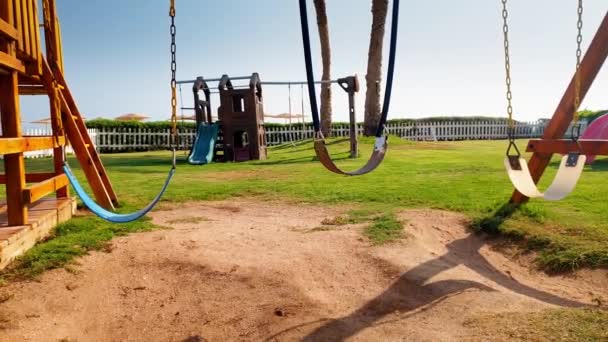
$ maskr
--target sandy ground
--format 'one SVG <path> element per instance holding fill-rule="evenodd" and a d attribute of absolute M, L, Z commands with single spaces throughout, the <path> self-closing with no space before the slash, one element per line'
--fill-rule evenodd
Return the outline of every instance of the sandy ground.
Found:
<path fill-rule="evenodd" d="M 321 220 L 345 213 L 345 209 L 306 205 L 239 200 L 231 202 L 190 203 L 152 214 L 156 223 L 173 228 L 115 239 L 106 252 L 95 252 L 79 260 L 78 273 L 59 270 L 47 272 L 38 281 L 14 283 L 0 289 L 0 298 L 11 298 L 0 304 L 0 341 L 282 341 L 303 340 L 316 341 L 347 340 L 362 341 L 399 340 L 431 341 L 440 340 L 487 340 L 492 334 L 468 331 L 466 319 L 483 314 L 532 311 L 557 306 L 579 306 L 600 298 L 608 299 L 607 271 L 582 271 L 572 275 L 550 277 L 524 266 L 523 259 L 495 250 L 481 238 L 467 233 L 465 217 L 452 213 L 428 210 L 411 210 L 400 213 L 408 236 L 402 241 L 378 247 L 371 244 L 361 233 L 363 225 L 332 226 L 322 227 Z"/>

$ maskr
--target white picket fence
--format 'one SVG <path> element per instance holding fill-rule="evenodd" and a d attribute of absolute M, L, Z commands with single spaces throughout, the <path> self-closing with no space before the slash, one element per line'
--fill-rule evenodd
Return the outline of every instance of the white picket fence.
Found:
<path fill-rule="evenodd" d="M 508 127 L 506 122 L 490 121 L 459 121 L 455 122 L 449 121 L 439 122 L 416 122 L 388 123 L 387 128 L 390 135 L 410 140 L 423 141 L 446 141 L 469 140 L 496 140 L 508 138 Z M 305 139 L 312 139 L 314 135 L 313 126 L 309 124 L 304 127 L 302 125 L 270 127 L 266 128 L 267 145 L 277 145 Z M 540 138 L 543 134 L 548 121 L 538 121 L 534 122 L 520 122 L 515 125 L 515 138 Z M 350 133 L 349 125 L 339 125 L 332 127 L 331 137 L 348 137 Z M 360 136 L 363 131 L 363 124 L 358 124 L 357 131 Z M 586 129 L 587 123 L 581 123 L 581 133 Z M 566 135 L 570 135 L 570 127 Z"/>
<path fill-rule="evenodd" d="M 109 128 L 105 129 L 95 129 L 95 142 L 97 149 L 101 152 L 145 151 L 146 150 L 165 149 L 170 146 L 171 138 L 171 133 L 170 129 L 149 129 L 127 128 Z M 179 145 L 179 149 L 190 149 L 194 141 L 196 131 L 192 128 L 178 128 Z"/>
<path fill-rule="evenodd" d="M 508 128 L 505 122 L 493 121 L 464 121 L 460 122 L 444 121 L 432 122 L 392 123 L 387 125 L 387 129 L 390 134 L 404 139 L 420 141 L 492 140 L 506 139 L 508 135 Z M 87 129 L 98 151 L 103 152 L 117 152 L 142 151 L 168 148 L 170 141 L 170 129 L 163 129 L 108 128 L 106 129 Z M 266 127 L 266 139 L 269 146 L 278 145 L 313 138 L 315 133 L 310 123 L 305 125 L 281 126 Z M 542 136 L 547 123 L 546 121 L 538 122 L 521 122 L 516 125 L 515 134 L 516 138 L 537 138 Z M 186 150 L 191 148 L 196 133 L 194 128 L 179 128 L 179 148 Z M 348 137 L 350 132 L 349 126 L 345 124 L 332 127 L 332 137 Z M 52 156 L 52 148 L 47 150 L 26 152 L 25 158 L 36 158 Z M 25 132 L 26 135 L 36 136 L 51 135 L 51 131 L 47 129 L 33 129 Z M 361 123 L 357 125 L 358 134 L 362 134 L 363 128 Z M 581 123 L 581 132 L 586 128 L 586 123 Z M 66 153 L 72 153 L 71 147 L 67 146 Z"/>

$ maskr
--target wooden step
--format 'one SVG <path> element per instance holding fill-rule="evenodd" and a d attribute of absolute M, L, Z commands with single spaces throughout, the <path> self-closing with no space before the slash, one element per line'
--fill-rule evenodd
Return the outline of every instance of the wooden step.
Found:
<path fill-rule="evenodd" d="M 21 73 L 25 73 L 25 66 L 23 62 L 18 59 L 3 52 L 0 52 L 0 68 L 8 69 L 12 71 L 17 71 Z"/>

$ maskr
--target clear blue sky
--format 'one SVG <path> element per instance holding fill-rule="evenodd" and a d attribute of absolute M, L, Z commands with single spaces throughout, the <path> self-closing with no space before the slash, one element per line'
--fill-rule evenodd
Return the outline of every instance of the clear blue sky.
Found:
<path fill-rule="evenodd" d="M 500 0 L 430 0 L 426 1 L 401 1 L 401 21 L 393 100 L 389 117 L 420 117 L 444 115 L 504 115 L 504 79 Z M 60 0 L 58 9 L 62 24 L 66 76 L 83 113 L 89 118 L 112 117 L 129 112 L 145 113 L 158 120 L 169 118 L 169 35 L 168 0 L 114 0 L 94 1 Z M 213 78 L 225 73 L 235 76 L 259 72 L 263 80 L 305 80 L 297 0 L 237 0 L 225 1 L 177 0 L 178 79 L 191 79 L 198 75 Z M 511 0 L 511 41 L 515 113 L 519 119 L 531 120 L 551 115 L 573 71 L 575 59 L 576 0 Z M 327 0 L 331 40 L 334 78 L 356 73 L 364 80 L 371 18 L 369 0 Z M 585 0 L 584 46 L 586 46 L 608 7 L 606 0 Z M 593 109 L 608 108 L 608 73 L 605 66 L 582 106 Z M 264 97 L 266 113 L 279 113 L 288 111 L 287 89 L 266 86 Z M 24 123 L 48 116 L 48 100 L 23 98 Z M 340 88 L 335 87 L 334 112 L 337 120 L 347 120 L 346 98 Z M 317 75 L 321 73 L 318 38 L 311 0 L 309 6 Z M 294 111 L 299 112 L 300 88 L 293 88 Z M 184 103 L 190 107 L 191 92 L 184 86 Z M 361 118 L 364 88 L 357 102 Z"/>

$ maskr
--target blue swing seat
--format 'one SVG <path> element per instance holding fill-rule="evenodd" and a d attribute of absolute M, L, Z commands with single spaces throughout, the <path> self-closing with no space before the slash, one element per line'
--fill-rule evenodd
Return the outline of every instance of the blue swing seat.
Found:
<path fill-rule="evenodd" d="M 84 190 L 76 178 L 67 164 L 64 164 L 63 169 L 76 194 L 79 196 L 83 203 L 89 210 L 102 219 L 115 223 L 125 223 L 134 221 L 142 217 L 152 210 L 160 200 L 167 189 L 170 182 L 175 172 L 175 168 L 171 169 L 160 192 L 147 206 L 140 210 L 132 213 L 124 214 L 120 214 L 109 211 L 97 204 Z"/>

